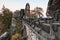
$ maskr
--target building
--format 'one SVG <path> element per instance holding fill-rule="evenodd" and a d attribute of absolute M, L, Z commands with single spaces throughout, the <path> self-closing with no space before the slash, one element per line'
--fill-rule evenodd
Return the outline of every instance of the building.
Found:
<path fill-rule="evenodd" d="M 25 9 L 26 17 L 29 17 L 30 11 L 30 4 L 28 3 L 26 3 Z"/>

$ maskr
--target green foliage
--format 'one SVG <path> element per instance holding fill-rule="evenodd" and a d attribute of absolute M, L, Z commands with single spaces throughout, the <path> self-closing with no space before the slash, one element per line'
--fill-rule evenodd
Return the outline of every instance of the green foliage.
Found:
<path fill-rule="evenodd" d="M 10 11 L 7 15 L 7 13 L 4 14 L 4 23 L 6 27 L 10 28 L 10 27 L 12 20 L 12 13 Z"/>

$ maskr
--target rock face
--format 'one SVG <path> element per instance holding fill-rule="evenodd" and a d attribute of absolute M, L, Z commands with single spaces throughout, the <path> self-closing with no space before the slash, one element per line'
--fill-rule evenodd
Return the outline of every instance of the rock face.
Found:
<path fill-rule="evenodd" d="M 49 0 L 48 5 L 47 12 L 47 16 L 49 16 L 49 15 L 53 17 L 55 21 L 60 21 L 59 17 L 60 19 L 59 14 L 60 16 L 60 0 Z"/>
<path fill-rule="evenodd" d="M 48 5 L 47 11 L 46 15 L 49 16 L 53 17 L 53 22 L 54 22 L 58 23 L 55 21 L 58 21 L 59 23 L 60 19 L 60 0 L 49 0 Z M 60 27 L 58 25 L 54 24 L 53 27 L 53 29 L 55 33 L 55 40 L 60 40 L 59 35 L 60 37 L 59 33 L 60 35 L 59 31 L 60 32 L 59 28 L 60 30 Z"/>

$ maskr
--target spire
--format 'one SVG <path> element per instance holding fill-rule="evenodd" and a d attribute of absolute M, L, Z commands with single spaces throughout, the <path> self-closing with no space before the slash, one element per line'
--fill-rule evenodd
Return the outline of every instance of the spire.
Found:
<path fill-rule="evenodd" d="M 30 4 L 28 3 L 26 3 L 25 9 L 28 10 L 30 10 Z"/>
<path fill-rule="evenodd" d="M 5 10 L 5 4 L 6 0 L 3 0 L 3 5 L 2 10 Z"/>
<path fill-rule="evenodd" d="M 2 10 L 6 9 L 5 8 L 4 4 Z"/>

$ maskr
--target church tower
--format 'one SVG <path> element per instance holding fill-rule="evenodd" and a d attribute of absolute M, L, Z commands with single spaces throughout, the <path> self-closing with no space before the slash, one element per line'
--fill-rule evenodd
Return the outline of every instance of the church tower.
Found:
<path fill-rule="evenodd" d="M 5 7 L 4 4 L 2 10 L 5 10 Z"/>
<path fill-rule="evenodd" d="M 25 10 L 26 16 L 29 17 L 30 11 L 30 4 L 28 3 L 26 3 Z"/>

